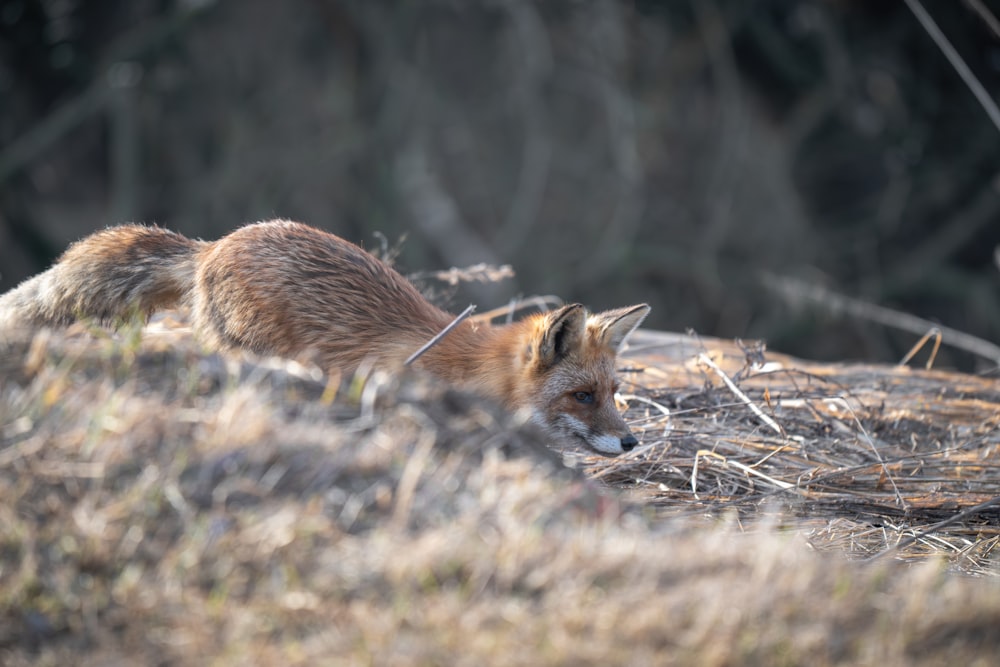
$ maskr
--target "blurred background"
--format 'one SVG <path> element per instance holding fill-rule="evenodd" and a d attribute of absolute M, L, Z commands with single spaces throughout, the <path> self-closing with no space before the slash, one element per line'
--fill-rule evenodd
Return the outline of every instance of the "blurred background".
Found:
<path fill-rule="evenodd" d="M 513 265 L 516 279 L 460 291 L 438 290 L 442 304 L 456 311 L 475 300 L 482 312 L 519 295 L 552 294 L 599 309 L 648 301 L 651 327 L 726 337 L 765 338 L 770 348 L 817 359 L 898 360 L 920 335 L 878 322 L 886 311 L 844 312 L 842 296 L 931 320 L 989 341 L 1000 341 L 1000 132 L 903 0 L 741 0 L 214 0 L 0 0 L 0 291 L 45 267 L 73 240 L 106 225 L 126 221 L 155 222 L 193 236 L 213 239 L 246 222 L 283 216 L 323 227 L 374 250 L 398 249 L 397 266 L 405 273 L 484 263 Z M 1000 0 L 926 3 L 928 10 L 990 96 L 1000 97 Z M 984 365 L 972 355 L 948 350 L 936 364 L 974 370 Z"/>

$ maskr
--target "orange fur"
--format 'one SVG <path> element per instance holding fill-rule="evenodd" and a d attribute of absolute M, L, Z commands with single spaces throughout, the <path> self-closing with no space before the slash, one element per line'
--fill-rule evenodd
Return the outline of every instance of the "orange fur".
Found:
<path fill-rule="evenodd" d="M 161 228 L 127 225 L 105 229 L 71 246 L 54 266 L 0 297 L 0 331 L 66 324 L 79 316 L 114 322 L 137 309 L 144 315 L 182 301 L 191 307 L 196 333 L 211 346 L 242 348 L 289 357 L 310 354 L 328 370 L 353 371 L 367 358 L 382 367 L 394 368 L 451 322 L 452 316 L 429 303 L 413 285 L 386 264 L 344 239 L 299 223 L 277 220 L 245 226 L 214 242 L 195 241 Z M 645 304 L 591 315 L 575 304 L 497 328 L 477 321 L 465 321 L 425 353 L 415 364 L 443 379 L 497 400 L 511 409 L 529 408 L 533 419 L 557 439 L 582 442 L 604 453 L 618 453 L 637 444 L 614 404 L 616 351 L 650 310 Z"/>

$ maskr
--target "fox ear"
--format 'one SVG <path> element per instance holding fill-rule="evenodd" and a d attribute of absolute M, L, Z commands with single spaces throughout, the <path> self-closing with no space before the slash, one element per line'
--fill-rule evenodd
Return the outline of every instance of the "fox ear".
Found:
<path fill-rule="evenodd" d="M 616 351 L 620 349 L 627 338 L 641 323 L 651 310 L 646 303 L 603 312 L 591 316 L 588 322 L 588 328 L 592 329 L 598 343 Z"/>
<path fill-rule="evenodd" d="M 581 304 L 571 304 L 562 307 L 550 313 L 545 316 L 540 339 L 538 343 L 535 358 L 543 367 L 552 366 L 582 345 L 585 333 L 586 321 L 586 312 Z"/>

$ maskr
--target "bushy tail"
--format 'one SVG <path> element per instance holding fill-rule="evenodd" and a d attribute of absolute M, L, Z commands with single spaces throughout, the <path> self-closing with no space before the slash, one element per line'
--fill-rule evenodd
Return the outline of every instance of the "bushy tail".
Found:
<path fill-rule="evenodd" d="M 68 324 L 78 318 L 91 318 L 104 322 L 115 322 L 138 312 L 147 316 L 155 310 L 173 305 L 190 292 L 193 286 L 198 251 L 207 244 L 161 228 L 136 225 L 123 225 L 98 232 L 70 246 L 56 264 L 46 271 L 26 281 L 0 297 L 0 332 Z"/>

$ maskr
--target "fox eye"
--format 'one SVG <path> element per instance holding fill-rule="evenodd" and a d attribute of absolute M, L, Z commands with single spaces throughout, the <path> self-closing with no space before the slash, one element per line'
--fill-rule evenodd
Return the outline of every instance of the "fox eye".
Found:
<path fill-rule="evenodd" d="M 578 402 L 588 404 L 593 402 L 594 398 L 592 392 L 580 391 L 576 391 L 573 395 Z"/>

